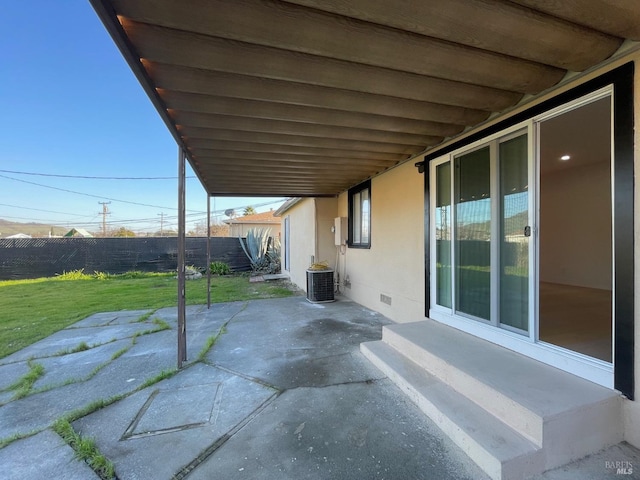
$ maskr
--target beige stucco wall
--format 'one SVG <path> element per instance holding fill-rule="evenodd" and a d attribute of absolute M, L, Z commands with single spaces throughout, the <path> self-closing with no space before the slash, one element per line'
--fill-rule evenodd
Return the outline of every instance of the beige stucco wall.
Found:
<path fill-rule="evenodd" d="M 335 268 L 336 256 L 335 236 L 331 229 L 334 225 L 334 219 L 337 215 L 337 198 L 315 198 L 316 216 L 316 261 L 326 261 L 331 268 Z"/>
<path fill-rule="evenodd" d="M 398 322 L 409 322 L 423 319 L 425 310 L 424 249 L 424 178 L 417 170 L 412 162 L 408 162 L 390 171 L 372 179 L 371 192 L 371 249 L 345 248 L 340 260 L 342 279 L 347 274 L 351 287 L 341 287 L 341 291 L 351 299 Z M 343 193 L 338 200 L 339 215 L 346 218 L 348 209 L 347 193 Z M 391 298 L 391 305 L 381 302 L 381 294 Z"/>
<path fill-rule="evenodd" d="M 288 217 L 290 224 L 290 263 L 288 273 L 292 282 L 306 292 L 306 271 L 310 265 L 312 257 L 317 262 L 326 261 L 332 269 L 335 265 L 336 249 L 334 242 L 334 235 L 331 230 L 334 223 L 334 219 L 337 215 L 337 198 L 307 198 L 301 200 L 281 215 L 282 232 L 284 229 L 284 219 Z M 286 246 L 283 234 L 282 256 L 281 263 L 285 265 L 284 258 Z"/>
<path fill-rule="evenodd" d="M 302 289 L 306 291 L 306 270 L 309 266 L 311 257 L 316 255 L 315 248 L 316 241 L 315 238 L 316 233 L 315 220 L 315 202 L 313 198 L 308 198 L 302 200 L 281 215 L 283 231 L 284 229 L 284 219 L 288 216 L 290 224 L 290 263 L 288 273 L 292 282 Z M 281 265 L 285 265 L 284 256 L 286 246 L 283 239 Z"/>

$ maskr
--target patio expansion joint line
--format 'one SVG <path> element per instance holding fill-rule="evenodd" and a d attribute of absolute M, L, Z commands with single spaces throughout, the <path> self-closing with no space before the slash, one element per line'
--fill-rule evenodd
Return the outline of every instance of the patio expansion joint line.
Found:
<path fill-rule="evenodd" d="M 172 480 L 182 480 L 190 475 L 190 473 L 206 460 L 229 440 L 239 432 L 263 411 L 282 393 L 278 390 L 269 397 L 246 417 L 243 419 L 230 430 L 219 438 L 208 447 L 201 452 L 196 458 L 186 465 L 173 475 Z"/>
<path fill-rule="evenodd" d="M 382 378 L 377 378 L 361 380 L 349 381 L 342 382 L 336 383 L 332 383 L 324 385 L 310 386 L 298 386 L 286 389 L 281 392 L 283 393 L 303 388 L 321 389 L 339 386 L 356 385 L 371 385 L 377 383 L 382 380 L 386 380 L 386 377 Z"/>
<path fill-rule="evenodd" d="M 256 377 L 251 376 L 222 366 L 208 361 L 202 360 L 202 363 L 231 374 L 245 379 L 263 386 L 273 390 L 280 394 L 287 390 L 282 389 Z"/>

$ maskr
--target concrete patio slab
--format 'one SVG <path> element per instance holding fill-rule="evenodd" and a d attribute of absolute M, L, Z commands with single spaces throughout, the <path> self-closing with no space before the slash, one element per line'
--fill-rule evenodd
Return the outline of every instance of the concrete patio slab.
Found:
<path fill-rule="evenodd" d="M 54 431 L 46 430 L 34 436 L 17 441 L 0 450 L 0 464 L 2 468 L 2 478 L 6 480 L 41 480 L 45 478 L 63 478 L 67 480 L 90 480 L 99 478 L 86 463 L 76 459 L 73 451 Z"/>
<path fill-rule="evenodd" d="M 142 311 L 101 314 L 74 325 L 25 350 L 43 355 L 36 360 L 45 366 L 45 374 L 36 385 L 55 385 L 51 390 L 12 400 L 10 391 L 1 394 L 7 403 L 0 406 L 0 440 L 8 445 L 0 449 L 0 466 L 10 465 L 12 478 L 58 478 L 73 479 L 96 478 L 86 465 L 73 459 L 72 451 L 49 428 L 55 420 L 71 412 L 106 400 L 108 405 L 72 422 L 77 433 L 94 439 L 101 453 L 114 462 L 118 479 L 293 478 L 479 479 L 486 478 L 379 370 L 361 357 L 359 343 L 379 339 L 387 318 L 342 298 L 331 304 L 311 304 L 302 297 L 212 305 L 210 311 L 201 305 L 187 308 L 188 363 L 176 374 L 176 308 L 158 310 L 146 322 L 130 324 L 129 319 L 139 319 Z M 604 454 L 595 461 L 566 467 L 570 473 L 547 472 L 540 480 L 565 480 L 569 478 L 606 478 L 601 461 L 633 458 L 636 449 Z M 27 352 L 21 351 L 0 361 L 0 380 L 6 387 L 26 373 Z M 94 339 L 115 336 L 116 341 L 82 352 L 47 358 L 66 344 L 72 346 L 89 331 Z M 150 331 L 157 327 L 152 318 L 164 320 L 172 329 L 132 337 L 138 327 Z M 197 356 L 213 335 L 219 338 L 202 360 Z M 81 375 L 97 364 L 102 367 L 87 379 Z M 72 381 L 57 387 L 56 377 Z M 129 349 L 116 358 L 117 347 Z M 13 440 L 14 435 L 28 437 Z"/>
<path fill-rule="evenodd" d="M 56 385 L 60 385 L 73 380 L 79 381 L 87 378 L 98 368 L 111 360 L 111 357 L 123 349 L 131 346 L 131 340 L 127 339 L 123 339 L 96 347 L 80 352 L 52 357 L 38 359 L 37 362 L 43 365 L 45 374 L 35 382 L 33 386 L 36 390 Z"/>
<path fill-rule="evenodd" d="M 119 479 L 170 479 L 175 474 L 188 466 L 214 445 L 220 443 L 244 425 L 262 405 L 277 394 L 276 390 L 204 364 L 196 364 L 172 377 L 75 422 L 73 426 L 80 434 L 94 437 L 100 451 L 114 462 Z M 164 401 L 157 402 L 157 395 L 165 394 Z M 209 410 L 208 420 L 204 418 Z M 211 393 L 207 399 L 207 390 Z"/>
<path fill-rule="evenodd" d="M 434 479 L 481 480 L 487 478 L 466 456 L 454 454 L 454 445 L 418 411 L 388 380 L 329 386 L 324 388 L 299 388 L 286 391 L 275 400 L 244 429 L 240 431 L 193 471 L 188 480 L 207 480 L 212 478 L 237 479 L 268 479 L 291 480 L 304 478 L 333 479 Z"/>
<path fill-rule="evenodd" d="M 79 328 L 103 326 L 117 324 L 121 325 L 123 324 L 134 323 L 144 316 L 153 311 L 151 310 L 124 310 L 126 311 L 106 312 L 96 313 L 72 325 L 68 328 Z"/>
<path fill-rule="evenodd" d="M 84 342 L 91 347 L 110 343 L 115 340 L 132 337 L 152 329 L 157 329 L 158 325 L 148 321 L 146 322 L 108 325 L 100 327 L 67 328 L 57 332 L 52 335 L 0 360 L 0 364 L 6 364 L 21 361 L 25 361 L 31 358 L 37 358 L 57 356 L 74 349 Z"/>
<path fill-rule="evenodd" d="M 24 362 L 20 362 L 9 364 L 4 365 L 0 365 L 0 391 L 7 388 L 19 378 L 26 374 L 29 370 L 29 368 L 26 361 Z"/>

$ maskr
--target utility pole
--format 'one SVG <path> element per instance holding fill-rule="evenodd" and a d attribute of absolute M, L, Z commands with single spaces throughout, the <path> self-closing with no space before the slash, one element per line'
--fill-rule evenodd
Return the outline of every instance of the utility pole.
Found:
<path fill-rule="evenodd" d="M 103 237 L 106 237 L 106 216 L 111 213 L 108 210 L 108 209 L 107 205 L 111 203 L 112 202 L 97 202 L 102 205 L 102 212 L 97 212 L 103 216 L 102 225 L 102 231 Z"/>
<path fill-rule="evenodd" d="M 163 212 L 159 214 L 156 214 L 160 216 L 160 234 L 161 238 L 163 236 L 163 232 L 164 218 L 165 214 Z"/>

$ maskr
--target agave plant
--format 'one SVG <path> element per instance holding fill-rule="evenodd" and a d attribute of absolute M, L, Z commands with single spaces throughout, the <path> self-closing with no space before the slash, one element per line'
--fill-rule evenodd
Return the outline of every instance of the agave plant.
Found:
<path fill-rule="evenodd" d="M 249 259 L 253 270 L 257 271 L 261 270 L 270 262 L 267 254 L 269 250 L 269 244 L 271 229 L 263 229 L 265 228 L 255 229 L 253 228 L 248 230 L 245 241 L 241 238 L 239 238 L 240 243 L 243 250 Z"/>

